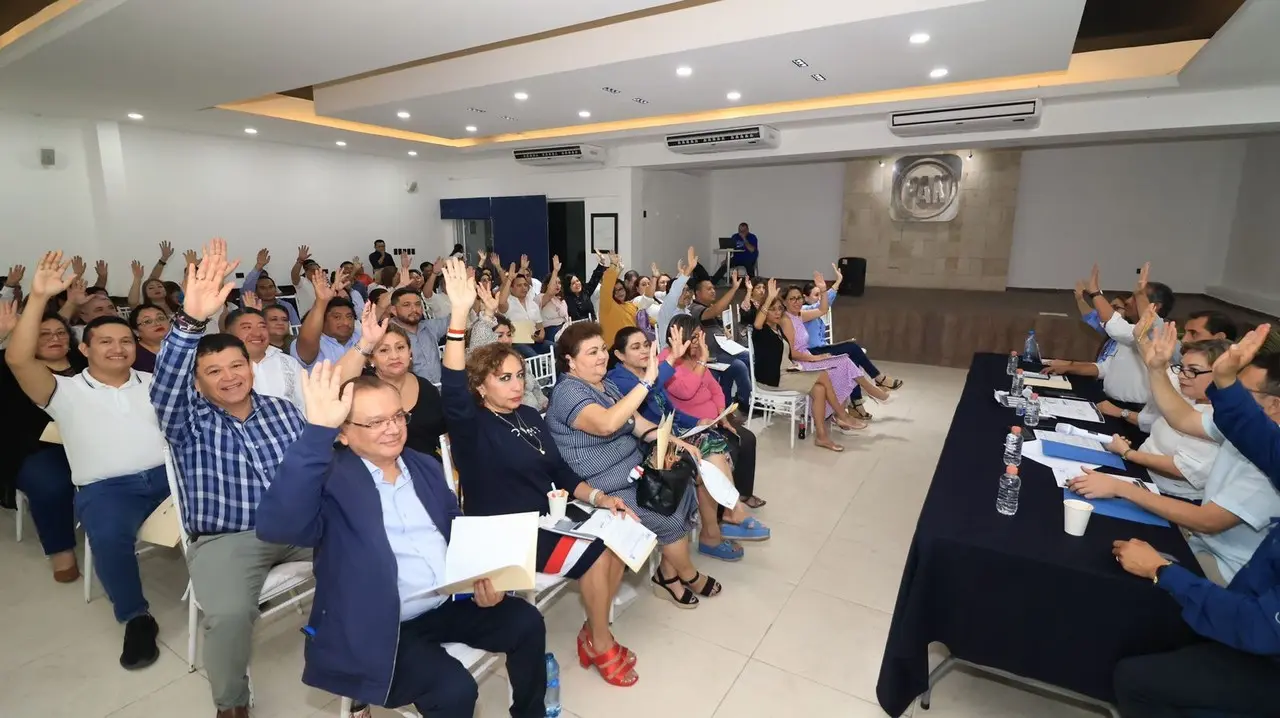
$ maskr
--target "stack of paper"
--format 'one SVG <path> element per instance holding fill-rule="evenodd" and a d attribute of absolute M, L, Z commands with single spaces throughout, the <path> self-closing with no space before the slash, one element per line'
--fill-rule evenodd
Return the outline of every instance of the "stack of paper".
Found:
<path fill-rule="evenodd" d="M 492 516 L 460 516 L 453 519 L 446 560 L 445 575 L 441 584 L 426 593 L 436 595 L 447 595 L 472 592 L 475 581 L 488 578 L 495 592 L 532 590 L 535 586 L 539 516 L 537 512 L 522 513 Z"/>
<path fill-rule="evenodd" d="M 602 539 L 606 547 L 621 559 L 633 572 L 640 573 L 657 543 L 655 534 L 640 523 L 625 515 L 615 515 L 609 510 L 598 510 L 576 530 L 581 533 Z"/>
<path fill-rule="evenodd" d="M 1062 419 L 1085 421 L 1096 423 L 1104 423 L 1102 417 L 1092 403 L 1080 400 L 1051 397 L 1040 397 L 1041 413 L 1046 416 L 1050 416 Z"/>

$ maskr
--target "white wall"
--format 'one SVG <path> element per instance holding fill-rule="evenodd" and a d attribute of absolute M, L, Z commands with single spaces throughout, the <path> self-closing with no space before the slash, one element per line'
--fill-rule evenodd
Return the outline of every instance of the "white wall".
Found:
<path fill-rule="evenodd" d="M 641 202 L 636 211 L 640 228 L 633 240 L 635 244 L 635 268 L 643 274 L 648 274 L 651 263 L 657 263 L 661 270 L 669 274 L 675 275 L 678 260 L 686 255 L 688 246 L 694 246 L 701 255 L 704 266 L 710 266 L 713 257 L 705 250 L 710 222 L 710 182 L 706 175 L 680 171 L 656 171 L 642 170 L 639 177 L 641 185 Z"/>
<path fill-rule="evenodd" d="M 1225 258 L 1221 281 L 1210 287 L 1208 293 L 1224 300 L 1275 316 L 1280 316 L 1280 203 L 1280 135 L 1249 139 L 1246 148 L 1246 157 L 1234 219 Z"/>
<path fill-rule="evenodd" d="M 816 270 L 827 269 L 838 257 L 843 207 L 843 164 L 838 162 L 768 167 L 754 167 L 714 170 L 709 173 L 711 202 L 710 221 L 705 246 L 708 258 L 718 239 L 735 233 L 740 222 L 747 222 L 760 241 L 760 273 L 765 276 L 797 279 L 809 276 Z M 702 261 L 713 272 L 713 261 Z"/>
<path fill-rule="evenodd" d="M 1153 263 L 1152 278 L 1169 284 L 1176 292 L 1199 293 L 1216 282 L 1222 271 L 1226 239 L 1230 236 L 1247 141 L 1231 139 L 1027 150 L 1023 154 L 1008 286 L 1031 288 L 1071 288 L 1077 279 L 1086 277 L 1093 261 L 1102 265 L 1104 286 L 1116 289 L 1130 287 L 1137 269 L 1145 260 Z"/>

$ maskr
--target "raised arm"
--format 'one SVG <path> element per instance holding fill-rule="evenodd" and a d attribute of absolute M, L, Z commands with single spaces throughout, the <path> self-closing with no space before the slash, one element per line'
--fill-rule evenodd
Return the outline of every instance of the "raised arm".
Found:
<path fill-rule="evenodd" d="M 435 287 L 437 279 L 440 275 L 442 264 L 442 257 L 438 256 L 432 266 L 432 270 L 429 275 L 424 278 L 422 294 L 425 299 L 429 299 L 435 294 Z"/>
<path fill-rule="evenodd" d="M 1214 384 L 1206 392 L 1214 407 L 1213 421 L 1217 429 L 1250 461 L 1266 474 L 1274 484 L 1280 485 L 1280 427 L 1268 417 L 1258 403 L 1237 379 L 1239 372 L 1249 365 L 1270 333 L 1271 324 L 1262 324 L 1244 336 L 1213 364 Z"/>
<path fill-rule="evenodd" d="M 742 277 L 736 273 L 731 275 L 730 284 L 729 289 L 714 302 L 704 313 L 704 317 L 713 317 L 717 319 L 729 308 L 742 282 Z"/>
<path fill-rule="evenodd" d="M 506 313 L 509 308 L 510 287 L 515 277 L 515 264 L 512 262 L 510 270 L 502 270 L 500 266 L 497 271 L 501 278 L 501 287 L 498 296 L 498 303 L 497 308 L 499 313 Z"/>
<path fill-rule="evenodd" d="M 818 308 L 801 311 L 800 316 L 802 322 L 807 322 L 817 318 L 823 318 L 827 314 L 830 304 L 826 283 L 820 272 L 815 271 L 813 275 L 815 286 L 820 290 L 820 296 Z"/>
<path fill-rule="evenodd" d="M 697 264 L 697 256 L 694 248 L 690 246 L 686 260 L 677 263 L 678 274 L 669 286 L 667 296 L 659 310 L 656 335 L 658 344 L 663 348 L 667 347 L 666 336 L 668 327 L 672 319 L 679 310 L 678 303 L 686 285 L 689 281 L 693 266 Z"/>
<path fill-rule="evenodd" d="M 334 292 L 323 269 L 316 269 L 309 278 L 314 288 L 316 297 L 314 304 L 302 323 L 292 349 L 295 357 L 306 366 L 313 364 L 318 356 L 320 340 L 323 331 L 324 317 L 329 302 L 334 296 Z"/>
<path fill-rule="evenodd" d="M 143 303 L 142 291 L 143 279 L 143 264 L 135 259 L 131 264 L 131 269 L 133 278 L 127 298 L 128 306 L 135 309 Z"/>
<path fill-rule="evenodd" d="M 1147 292 L 1151 263 L 1147 262 L 1140 268 L 1138 279 L 1135 287 L 1134 298 L 1137 311 L 1140 316 L 1144 315 L 1151 304 Z"/>
<path fill-rule="evenodd" d="M 629 420 L 634 418 L 639 426 L 642 422 L 649 424 L 638 412 L 645 401 L 652 386 L 658 375 L 659 365 L 657 358 L 657 342 L 650 344 L 649 362 L 644 379 L 611 407 L 607 408 L 597 403 L 592 403 L 584 407 L 578 414 L 573 423 L 574 428 L 596 436 L 608 436 L 618 431 Z"/>
<path fill-rule="evenodd" d="M 71 262 L 63 260 L 61 251 L 47 252 L 39 262 L 33 275 L 31 291 L 25 310 L 18 319 L 5 354 L 5 361 L 13 373 L 19 386 L 32 402 L 41 407 L 47 406 L 56 387 L 56 379 L 47 366 L 36 358 L 36 350 L 43 317 L 49 299 L 68 287 L 73 279 L 66 273 Z"/>
<path fill-rule="evenodd" d="M 753 323 L 753 326 L 756 331 L 763 329 L 767 318 L 768 310 L 772 303 L 777 300 L 779 292 L 776 279 L 770 279 L 767 284 L 767 292 L 765 301 L 756 313 L 755 319 Z"/>
<path fill-rule="evenodd" d="M 1098 265 L 1094 264 L 1091 270 L 1090 278 L 1087 287 L 1093 307 L 1098 313 L 1099 319 L 1101 324 L 1105 325 L 1116 312 L 1104 295 L 1102 295 L 1099 287 L 1100 277 L 1100 271 Z"/>
<path fill-rule="evenodd" d="M 620 271 L 617 265 L 611 264 L 604 272 L 600 281 L 601 301 L 613 301 L 613 291 L 619 277 Z"/>
<path fill-rule="evenodd" d="M 66 300 L 57 313 L 68 321 L 71 321 L 76 315 L 80 307 L 87 303 L 87 287 L 83 279 L 79 277 L 75 277 L 66 291 Z"/>
<path fill-rule="evenodd" d="M 99 260 L 95 264 L 95 268 L 96 280 L 94 286 L 98 288 L 106 288 L 108 284 L 109 270 L 107 261 Z"/>
<path fill-rule="evenodd" d="M 584 282 L 583 287 L 582 294 L 588 297 L 594 294 L 608 266 L 609 262 L 606 254 L 597 251 L 598 265 L 593 271 L 590 277 Z"/>
<path fill-rule="evenodd" d="M 298 252 L 294 263 L 290 270 L 290 279 L 295 288 L 301 283 L 303 277 L 304 265 L 310 258 L 310 253 L 309 246 L 301 244 L 298 248 Z"/>
<path fill-rule="evenodd" d="M 1198 438 L 1212 440 L 1203 427 L 1203 416 L 1187 403 L 1172 385 L 1168 377 L 1168 368 L 1177 340 L 1177 328 L 1173 322 L 1169 322 L 1148 336 L 1144 329 L 1151 324 L 1155 315 L 1155 307 L 1149 307 L 1135 333 L 1142 337 L 1138 343 L 1147 367 L 1153 398 L 1162 414 L 1171 427 L 1180 432 Z"/>
<path fill-rule="evenodd" d="M 174 250 L 171 244 L 167 241 L 163 241 L 159 243 L 160 257 L 150 272 L 148 279 L 160 279 L 169 260 L 174 255 Z"/>

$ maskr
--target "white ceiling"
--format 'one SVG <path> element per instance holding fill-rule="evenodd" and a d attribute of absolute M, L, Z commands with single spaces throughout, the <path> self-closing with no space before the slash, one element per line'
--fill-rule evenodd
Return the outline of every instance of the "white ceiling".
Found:
<path fill-rule="evenodd" d="M 403 97 L 383 103 L 331 113 L 334 117 L 454 138 L 471 136 L 464 128 L 475 125 L 478 136 L 638 118 L 925 85 L 935 82 L 928 74 L 935 66 L 949 69 L 945 83 L 1065 69 L 1069 60 L 1084 0 L 1057 0 L 1051 3 L 1022 0 L 987 0 L 911 13 L 894 15 L 591 67 L 591 56 L 581 57 L 582 69 L 480 86 L 442 94 Z M 911 45 L 909 35 L 924 31 L 932 37 L 927 44 Z M 676 77 L 676 68 L 685 64 L 695 70 L 689 78 Z M 704 8 L 705 12 L 729 11 L 731 4 Z M 461 74 L 470 58 L 451 61 Z M 739 102 L 726 99 L 729 91 L 742 93 Z M 514 100 L 516 91 L 528 92 L 529 100 Z M 397 111 L 411 112 L 409 121 L 396 118 Z M 801 57 L 809 66 L 801 69 L 791 62 Z M 589 120 L 578 117 L 580 109 L 592 112 Z M 827 81 L 813 81 L 811 73 L 821 73 Z M 609 94 L 603 87 L 618 89 L 620 94 Z M 381 94 L 388 94 L 385 78 Z M 638 96 L 649 104 L 633 102 Z"/>
<path fill-rule="evenodd" d="M 1209 44 L 1192 60 L 1179 76 L 1180 83 L 1193 86 L 1221 85 L 1271 84 L 1280 82 L 1280 52 L 1276 46 L 1276 35 L 1280 25 L 1280 3 L 1275 0 L 1249 0 L 1228 21 Z"/>

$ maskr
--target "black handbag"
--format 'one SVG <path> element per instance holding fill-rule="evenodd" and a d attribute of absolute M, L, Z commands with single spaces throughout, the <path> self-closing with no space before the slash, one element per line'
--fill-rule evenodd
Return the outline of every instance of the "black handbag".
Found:
<path fill-rule="evenodd" d="M 646 465 L 640 465 L 640 475 L 637 480 L 637 503 L 644 508 L 666 516 L 674 514 L 682 502 L 685 493 L 693 483 L 697 474 L 697 466 L 689 456 L 681 454 L 665 469 L 659 469 Z"/>

